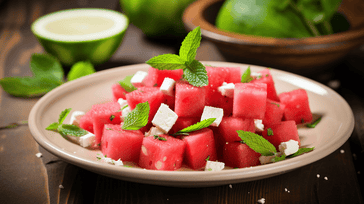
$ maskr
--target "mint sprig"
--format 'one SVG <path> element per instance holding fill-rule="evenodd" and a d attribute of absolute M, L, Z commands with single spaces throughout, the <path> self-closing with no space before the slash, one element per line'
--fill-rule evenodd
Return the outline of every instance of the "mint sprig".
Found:
<path fill-rule="evenodd" d="M 143 127 L 148 123 L 148 119 L 149 115 L 150 107 L 148 102 L 143 102 L 145 103 L 141 103 L 137 104 L 135 108 L 125 117 L 122 129 L 127 130 L 138 130 Z"/>
<path fill-rule="evenodd" d="M 306 127 L 311 128 L 315 128 L 318 123 L 320 122 L 322 117 L 319 117 L 319 118 L 311 123 L 306 124 Z"/>
<path fill-rule="evenodd" d="M 237 130 L 238 135 L 242 140 L 245 143 L 252 149 L 257 152 L 264 156 L 272 156 L 276 154 L 277 153 L 276 149 L 273 144 L 272 144 L 267 140 L 261 136 L 252 132 L 240 130 Z"/>
<path fill-rule="evenodd" d="M 128 92 L 131 92 L 137 89 L 134 85 L 130 82 L 133 76 L 134 75 L 130 75 L 128 76 L 127 76 L 122 80 L 118 82 L 121 86 L 123 88 Z"/>
<path fill-rule="evenodd" d="M 206 69 L 204 65 L 195 59 L 197 53 L 197 49 L 200 45 L 200 42 L 202 38 L 201 35 L 200 26 L 188 33 L 188 34 L 182 43 L 179 51 L 179 55 L 173 54 L 165 54 L 156 56 L 150 59 L 146 63 L 155 68 L 161 70 L 170 70 L 183 69 L 183 78 L 187 80 L 191 85 L 198 87 L 204 86 L 208 85 L 208 79 Z"/>
<path fill-rule="evenodd" d="M 310 148 L 300 148 L 297 152 L 293 154 L 288 156 L 290 158 L 295 157 L 300 155 L 314 150 L 314 147 Z"/>
<path fill-rule="evenodd" d="M 174 135 L 186 135 L 186 133 L 188 133 L 202 129 L 207 127 L 211 125 L 216 119 L 217 118 L 209 118 L 204 120 L 203 120 L 185 128 L 173 134 Z"/>
<path fill-rule="evenodd" d="M 49 125 L 46 129 L 47 130 L 53 131 L 61 134 L 63 137 L 72 136 L 79 137 L 88 134 L 88 131 L 85 130 L 75 125 L 69 124 L 63 124 L 64 121 L 68 114 L 70 113 L 71 109 L 71 108 L 63 110 L 59 116 L 58 122 L 55 122 Z"/>
<path fill-rule="evenodd" d="M 251 77 L 251 73 L 250 66 L 249 66 L 242 75 L 241 79 L 241 83 L 248 83 L 254 79 Z"/>

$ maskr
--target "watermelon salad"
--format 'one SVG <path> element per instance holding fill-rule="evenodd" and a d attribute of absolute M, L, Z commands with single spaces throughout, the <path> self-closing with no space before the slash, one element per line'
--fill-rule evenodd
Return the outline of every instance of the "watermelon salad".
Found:
<path fill-rule="evenodd" d="M 276 162 L 308 152 L 314 148 L 301 148 L 297 125 L 304 124 L 314 127 L 320 120 L 313 121 L 313 116 L 310 109 L 308 96 L 306 90 L 298 89 L 278 94 L 275 88 L 274 81 L 269 68 L 264 69 L 256 73 L 251 73 L 249 66 L 243 73 L 241 67 L 218 67 L 206 66 L 194 59 L 193 52 L 183 53 L 191 49 L 198 49 L 190 43 L 184 43 L 187 39 L 198 44 L 200 39 L 191 39 L 191 36 L 200 36 L 199 29 L 190 32 L 183 43 L 179 55 L 166 54 L 159 58 L 147 61 L 151 66 L 147 72 L 138 71 L 132 76 L 128 76 L 112 85 L 111 90 L 110 102 L 101 104 L 95 104 L 86 113 L 79 111 L 73 111 L 70 124 L 63 124 L 64 120 L 71 109 L 67 109 L 61 113 L 59 121 L 50 125 L 47 129 L 54 131 L 86 148 L 99 149 L 103 154 L 96 158 L 115 165 L 133 166 L 153 170 L 180 170 L 186 168 L 194 170 L 219 171 L 225 168 L 243 168 Z M 166 63 L 170 59 L 174 63 Z"/>

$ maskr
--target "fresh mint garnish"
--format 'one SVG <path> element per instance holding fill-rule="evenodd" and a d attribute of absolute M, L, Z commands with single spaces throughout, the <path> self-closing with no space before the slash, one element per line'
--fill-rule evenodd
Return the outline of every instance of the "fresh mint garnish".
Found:
<path fill-rule="evenodd" d="M 93 65 L 88 61 L 82 61 L 75 63 L 71 68 L 71 69 L 67 76 L 68 81 L 70 81 L 84 76 L 89 75 L 96 72 Z"/>
<path fill-rule="evenodd" d="M 274 134 L 272 129 L 271 128 L 267 128 L 267 135 L 269 136 L 273 136 Z"/>
<path fill-rule="evenodd" d="M 148 123 L 148 119 L 149 115 L 150 107 L 148 102 L 143 102 L 145 103 L 140 103 L 136 105 L 136 106 L 126 117 L 123 124 L 122 129 L 127 130 L 138 130 L 143 127 Z"/>
<path fill-rule="evenodd" d="M 242 140 L 244 142 L 252 149 L 257 152 L 264 156 L 272 156 L 276 154 L 277 152 L 275 147 L 267 140 L 261 136 L 252 132 L 240 130 L 237 130 L 238 135 Z"/>
<path fill-rule="evenodd" d="M 272 160 L 272 162 L 276 162 L 285 160 L 286 158 L 286 157 L 283 153 L 282 155 L 278 156 L 280 155 L 276 155 Z"/>
<path fill-rule="evenodd" d="M 167 141 L 167 139 L 158 135 L 154 135 L 154 139 L 157 139 L 161 141 Z"/>
<path fill-rule="evenodd" d="M 77 126 L 69 124 L 63 124 L 64 121 L 68 114 L 70 113 L 71 109 L 71 108 L 62 111 L 59 117 L 58 122 L 52 123 L 45 129 L 48 130 L 60 133 L 63 137 L 69 136 L 73 136 L 78 137 L 88 134 L 88 131 L 85 130 Z"/>
<path fill-rule="evenodd" d="M 123 88 L 128 92 L 131 92 L 137 89 L 134 85 L 130 82 L 133 76 L 131 75 L 129 76 L 127 76 L 122 80 L 118 82 L 121 86 Z"/>
<path fill-rule="evenodd" d="M 309 152 L 314 150 L 314 147 L 310 148 L 300 148 L 297 152 L 293 154 L 288 156 L 289 157 L 291 158 L 297 156 L 301 155 L 301 154 Z"/>
<path fill-rule="evenodd" d="M 319 117 L 318 119 L 311 123 L 307 124 L 306 123 L 306 127 L 311 128 L 315 128 L 318 123 L 320 122 L 322 117 Z"/>
<path fill-rule="evenodd" d="M 206 69 L 204 65 L 195 59 L 197 51 L 197 49 L 200 45 L 201 38 L 201 34 L 200 27 L 198 27 L 188 33 L 188 34 L 182 43 L 179 51 L 179 55 L 171 54 L 165 54 L 154 57 L 145 62 L 154 68 L 161 70 L 170 70 L 183 69 L 183 76 L 191 85 L 199 87 L 208 85 L 208 79 Z"/>
<path fill-rule="evenodd" d="M 250 66 L 249 66 L 242 75 L 241 79 L 241 83 L 248 83 L 254 79 L 251 77 L 251 73 Z"/>
<path fill-rule="evenodd" d="M 174 135 L 185 135 L 185 133 L 187 133 L 199 130 L 207 127 L 211 125 L 216 119 L 217 118 L 209 118 L 207 119 L 206 119 L 183 129 L 175 133 Z"/>

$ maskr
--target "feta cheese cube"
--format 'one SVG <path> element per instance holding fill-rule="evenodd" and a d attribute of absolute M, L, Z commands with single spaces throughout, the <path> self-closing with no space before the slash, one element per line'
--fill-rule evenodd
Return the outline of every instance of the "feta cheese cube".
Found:
<path fill-rule="evenodd" d="M 208 161 L 206 162 L 205 171 L 222 171 L 220 170 L 224 169 L 225 165 L 225 163 L 221 162 L 212 161 Z"/>
<path fill-rule="evenodd" d="M 172 127 L 175 123 L 178 118 L 178 115 L 172 110 L 166 104 L 162 103 L 154 117 L 152 121 L 152 124 L 156 126 L 160 129 L 165 133 L 169 133 L 168 132 Z"/>
<path fill-rule="evenodd" d="M 255 129 L 257 132 L 263 132 L 264 130 L 264 124 L 263 124 L 261 119 L 254 119 Z"/>
<path fill-rule="evenodd" d="M 215 118 L 217 119 L 210 125 L 213 126 L 218 127 L 222 120 L 224 113 L 222 108 L 218 108 L 209 106 L 205 106 L 201 117 L 201 121 L 206 120 L 204 119 Z"/>
<path fill-rule="evenodd" d="M 124 98 L 119 98 L 117 102 L 120 104 L 120 108 L 122 109 L 126 106 L 128 105 L 127 100 L 123 99 Z"/>
<path fill-rule="evenodd" d="M 145 133 L 145 136 L 151 136 L 165 134 L 163 130 L 162 130 L 157 127 L 151 127 L 149 131 Z"/>
<path fill-rule="evenodd" d="M 130 107 L 129 106 L 127 107 L 123 109 L 122 108 L 121 120 L 122 120 L 126 119 L 124 118 L 127 117 L 128 114 L 132 111 Z"/>
<path fill-rule="evenodd" d="M 231 98 L 233 98 L 234 94 L 235 85 L 233 83 L 229 83 L 223 82 L 222 86 L 218 87 L 218 91 L 224 96 Z"/>
<path fill-rule="evenodd" d="M 71 116 L 70 122 L 69 123 L 73 125 L 79 126 L 79 122 L 81 117 L 86 114 L 84 113 L 86 112 L 80 111 L 74 111 Z"/>
<path fill-rule="evenodd" d="M 142 86 L 144 85 L 143 81 L 148 74 L 147 72 L 141 71 L 137 71 L 133 76 L 130 81 L 134 86 L 139 87 L 137 86 Z"/>
<path fill-rule="evenodd" d="M 286 142 L 282 142 L 279 146 L 279 148 L 278 146 L 280 152 L 287 156 L 291 155 L 295 153 L 299 150 L 299 146 L 298 141 L 294 140 L 290 140 Z"/>
<path fill-rule="evenodd" d="M 95 140 L 95 136 L 94 134 L 89 132 L 89 133 L 80 137 L 79 138 L 79 142 L 80 146 L 84 147 L 88 147 L 92 145 L 93 144 Z"/>
<path fill-rule="evenodd" d="M 163 82 L 160 87 L 161 92 L 167 95 L 173 96 L 175 84 L 177 82 L 173 79 L 166 77 Z"/>
<path fill-rule="evenodd" d="M 123 166 L 123 163 L 120 158 L 118 160 L 114 160 L 114 164 L 117 166 Z"/>

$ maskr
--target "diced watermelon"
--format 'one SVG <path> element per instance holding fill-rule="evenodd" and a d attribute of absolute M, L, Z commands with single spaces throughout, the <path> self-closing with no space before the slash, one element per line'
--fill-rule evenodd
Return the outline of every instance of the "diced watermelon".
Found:
<path fill-rule="evenodd" d="M 279 98 L 276 91 L 273 78 L 271 74 L 270 73 L 269 69 L 265 69 L 261 71 L 260 70 L 261 77 L 257 78 L 256 78 L 251 82 L 254 83 L 263 83 L 267 84 L 267 98 L 272 100 L 277 101 L 279 102 Z"/>
<path fill-rule="evenodd" d="M 281 93 L 279 96 L 281 103 L 285 105 L 284 112 L 284 119 L 287 120 L 293 120 L 298 124 L 302 123 L 311 122 L 313 118 L 310 108 L 309 103 L 308 96 L 306 90 L 302 89 L 297 89 L 292 91 L 288 92 Z"/>
<path fill-rule="evenodd" d="M 211 161 L 215 161 L 217 158 L 214 137 L 213 132 L 210 128 L 205 128 L 200 130 L 191 133 L 190 132 L 188 136 L 183 137 L 183 141 L 185 141 L 186 145 L 185 153 L 184 157 L 185 161 L 189 167 L 196 170 L 201 168 L 205 166 L 206 164 L 207 159 Z"/>
<path fill-rule="evenodd" d="M 209 126 L 209 130 L 210 129 L 212 130 L 214 135 L 215 145 L 217 156 L 217 160 L 219 161 L 223 161 L 223 149 L 226 142 L 224 138 L 220 133 L 218 129 L 218 127 Z"/>
<path fill-rule="evenodd" d="M 175 123 L 172 127 L 169 133 L 172 134 L 177 132 L 185 128 L 194 124 L 195 124 L 200 121 L 200 117 L 178 117 L 177 121 Z"/>
<path fill-rule="evenodd" d="M 268 99 L 267 98 L 267 102 L 265 115 L 263 120 L 263 124 L 268 127 L 274 124 L 277 124 L 281 122 L 283 117 L 284 109 L 285 105 L 276 101 L 275 101 Z"/>
<path fill-rule="evenodd" d="M 133 91 L 126 94 L 126 99 L 130 108 L 133 110 L 136 106 L 137 104 L 142 103 L 148 101 L 150 107 L 150 111 L 148 120 L 151 121 L 161 104 L 165 99 L 163 94 L 158 87 L 139 87 L 138 89 Z"/>
<path fill-rule="evenodd" d="M 263 83 L 236 83 L 234 93 L 233 112 L 233 116 L 236 117 L 246 118 L 253 119 L 263 119 L 265 114 L 267 94 L 267 85 Z"/>
<path fill-rule="evenodd" d="M 260 164 L 259 158 L 261 155 L 253 150 L 246 144 L 239 142 L 233 142 L 225 144 L 223 153 L 224 155 L 224 159 L 225 165 L 230 167 L 237 168 L 241 168 L 253 166 L 256 166 Z"/>
<path fill-rule="evenodd" d="M 227 70 L 228 68 L 228 74 L 225 80 L 225 82 L 230 83 L 240 83 L 241 81 L 241 68 L 239 67 L 226 67 Z"/>
<path fill-rule="evenodd" d="M 81 117 L 79 124 L 81 126 L 79 127 L 86 130 L 92 133 L 94 133 L 93 126 L 92 109 L 88 111 Z"/>
<path fill-rule="evenodd" d="M 167 105 L 168 105 L 171 110 L 174 110 L 175 104 L 175 97 L 174 95 L 172 96 L 164 94 L 164 99 L 163 103 Z"/>
<path fill-rule="evenodd" d="M 262 136 L 275 146 L 278 151 L 278 147 L 281 143 L 282 142 L 286 142 L 292 139 L 293 140 L 298 141 L 300 145 L 300 141 L 297 128 L 296 122 L 292 120 L 290 121 L 282 121 L 281 123 L 269 126 L 264 128 L 266 129 L 262 132 Z"/>
<path fill-rule="evenodd" d="M 247 119 L 232 117 L 223 117 L 223 118 L 218 128 L 219 132 L 226 142 L 230 142 L 241 141 L 241 139 L 238 135 L 237 130 L 242 130 L 246 131 L 255 132 L 255 128 L 254 121 L 253 119 Z"/>
<path fill-rule="evenodd" d="M 160 87 L 163 82 L 164 78 L 167 77 L 174 79 L 176 81 L 181 79 L 182 77 L 183 71 L 182 69 L 174 70 L 159 70 L 155 68 L 151 67 L 150 67 L 148 71 L 148 75 L 147 76 L 143 81 L 146 86 L 153 87 Z"/>
<path fill-rule="evenodd" d="M 119 98 L 121 98 L 126 99 L 125 94 L 128 93 L 120 84 L 113 84 L 112 87 L 113 101 L 116 102 L 117 102 Z"/>
<path fill-rule="evenodd" d="M 176 82 L 175 103 L 175 113 L 180 117 L 200 117 L 203 111 L 205 104 L 205 87 L 198 87 L 192 86 L 192 85 L 185 81 L 178 81 Z"/>
<path fill-rule="evenodd" d="M 139 156 L 142 143 L 144 137 L 143 133 L 139 130 L 123 130 L 120 124 L 105 124 L 104 127 L 103 134 L 101 142 L 101 150 L 104 155 L 115 160 L 121 159 L 123 161 L 129 161 L 138 163 L 139 159 Z"/>
<path fill-rule="evenodd" d="M 160 135 L 156 138 L 153 136 L 144 137 L 142 145 L 140 152 L 139 165 L 140 167 L 148 169 L 161 170 L 175 170 L 180 168 L 182 164 L 185 147 L 186 146 L 185 142 L 179 139 L 166 135 Z M 165 138 L 165 140 L 162 140 L 158 137 Z"/>
<path fill-rule="evenodd" d="M 93 131 L 95 135 L 95 143 L 98 144 L 101 142 L 102 135 L 105 123 L 106 124 L 120 124 L 121 120 L 120 115 L 121 117 L 120 104 L 117 102 L 107 102 L 109 103 L 101 104 L 97 104 L 92 106 L 92 113 L 93 127 Z"/>

